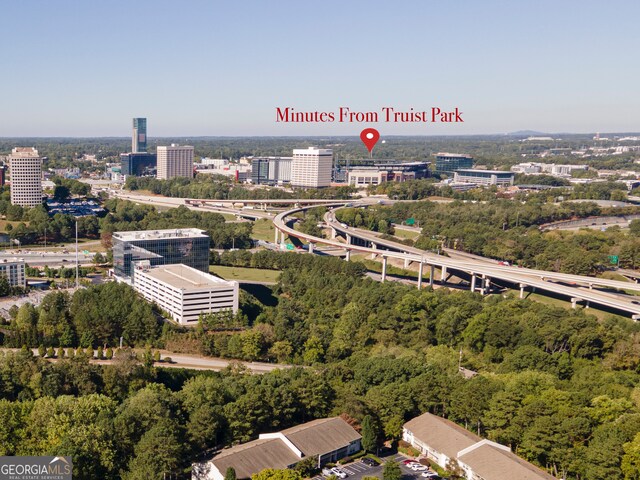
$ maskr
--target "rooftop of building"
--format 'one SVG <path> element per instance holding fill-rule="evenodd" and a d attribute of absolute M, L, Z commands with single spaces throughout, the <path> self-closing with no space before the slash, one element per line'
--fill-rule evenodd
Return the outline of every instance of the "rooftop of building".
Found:
<path fill-rule="evenodd" d="M 150 240 L 154 240 L 176 238 L 198 238 L 207 237 L 204 230 L 193 228 L 185 228 L 181 229 L 150 230 L 142 231 L 130 231 L 114 232 L 113 237 L 123 241 Z"/>
<path fill-rule="evenodd" d="M 21 157 L 25 158 L 38 157 L 39 155 L 38 150 L 33 147 L 16 147 L 12 149 L 11 157 L 16 157 L 20 158 Z"/>
<path fill-rule="evenodd" d="M 293 149 L 293 155 L 332 155 L 334 150 L 330 149 L 322 149 L 315 147 L 309 147 L 306 149 Z"/>
<path fill-rule="evenodd" d="M 426 442 L 434 449 L 445 454 L 450 458 L 456 458 L 458 452 L 479 442 L 483 439 L 460 426 L 444 418 L 428 413 L 426 413 L 411 420 L 404 425 L 404 428 L 412 433 L 415 438 L 421 441 Z"/>
<path fill-rule="evenodd" d="M 459 169 L 455 172 L 460 173 L 482 173 L 495 174 L 508 175 L 513 176 L 514 172 L 499 170 L 495 170 L 475 169 Z"/>
<path fill-rule="evenodd" d="M 476 474 L 481 476 L 484 480 L 555 480 L 555 477 L 547 473 L 530 463 L 520 458 L 507 449 L 501 448 L 489 442 L 477 447 L 459 457 L 460 460 L 471 467 Z"/>
<path fill-rule="evenodd" d="M 320 419 L 305 423 L 282 431 L 281 433 L 287 437 L 295 446 L 307 456 L 320 455 L 330 452 L 348 445 L 352 442 L 357 440 L 362 437 L 356 430 L 343 419 L 338 417 Z"/>
<path fill-rule="evenodd" d="M 444 152 L 440 152 L 435 154 L 437 155 L 435 156 L 446 157 L 466 158 L 472 158 L 472 156 L 471 155 L 463 154 L 452 153 Z"/>
<path fill-rule="evenodd" d="M 233 286 L 237 282 L 230 282 L 198 270 L 189 266 L 181 264 L 177 264 L 149 267 L 142 264 L 136 264 L 136 272 L 142 271 L 148 276 L 156 280 L 169 285 L 174 288 L 182 290 L 188 290 L 202 288 L 212 288 L 229 287 Z"/>
<path fill-rule="evenodd" d="M 283 469 L 302 460 L 279 438 L 272 438 L 268 439 L 259 439 L 223 450 L 211 460 L 220 473 L 224 474 L 229 467 L 234 468 L 237 479 L 242 479 L 249 478 L 256 473 L 268 468 Z"/>

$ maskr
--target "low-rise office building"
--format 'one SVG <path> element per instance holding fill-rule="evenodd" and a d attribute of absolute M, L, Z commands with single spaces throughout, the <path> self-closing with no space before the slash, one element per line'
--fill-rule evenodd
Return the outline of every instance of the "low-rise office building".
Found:
<path fill-rule="evenodd" d="M 461 471 L 467 480 L 557 480 L 551 475 L 532 464 L 523 460 L 511 452 L 508 447 L 480 437 L 446 419 L 429 413 L 426 413 L 407 422 L 403 427 L 403 440 L 409 443 L 424 455 L 444 469 Z"/>
<path fill-rule="evenodd" d="M 12 259 L 7 258 L 0 260 L 0 276 L 4 276 L 8 281 L 8 283 L 12 286 L 26 287 L 25 262 L 26 261 L 15 258 Z"/>
<path fill-rule="evenodd" d="M 259 435 L 259 439 L 223 450 L 209 461 L 192 465 L 192 480 L 223 480 L 228 468 L 234 468 L 237 479 L 247 479 L 265 469 L 283 469 L 293 467 L 304 458 L 317 457 L 318 466 L 321 466 L 357 452 L 361 449 L 361 435 L 339 416 L 311 421 L 279 432 Z"/>
<path fill-rule="evenodd" d="M 514 172 L 490 170 L 460 169 L 454 173 L 454 183 L 469 183 L 488 186 L 493 185 L 504 187 L 505 186 L 510 186 L 514 184 Z"/>
<path fill-rule="evenodd" d="M 212 313 L 229 310 L 236 314 L 238 309 L 239 297 L 238 283 L 233 281 L 227 281 L 185 265 L 179 264 L 151 267 L 149 261 L 142 261 L 135 264 L 133 283 L 133 288 L 149 301 L 154 302 L 161 308 L 171 315 L 174 321 L 182 325 L 193 325 L 197 324 L 200 314 Z"/>
<path fill-rule="evenodd" d="M 144 260 L 150 260 L 150 266 L 174 264 L 184 264 L 206 273 L 209 271 L 209 249 L 210 239 L 203 230 L 192 228 L 174 229 L 114 232 L 112 236 L 114 274 L 119 280 L 131 283 L 134 263 Z"/>

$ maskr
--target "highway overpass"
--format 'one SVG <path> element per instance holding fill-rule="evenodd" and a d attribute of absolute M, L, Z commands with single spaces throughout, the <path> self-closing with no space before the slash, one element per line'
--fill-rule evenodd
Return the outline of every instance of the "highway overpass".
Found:
<path fill-rule="evenodd" d="M 433 285 L 436 267 L 441 271 L 441 282 L 445 283 L 451 271 L 461 273 L 469 279 L 470 289 L 484 294 L 489 292 L 492 284 L 498 281 L 509 283 L 520 289 L 520 297 L 524 297 L 525 290 L 537 290 L 567 297 L 575 308 L 579 302 L 587 307 L 592 304 L 596 304 L 629 314 L 635 319 L 640 319 L 640 302 L 624 295 L 598 291 L 595 286 L 640 291 L 640 286 L 634 283 L 583 276 L 490 264 L 486 259 L 479 260 L 471 258 L 450 258 L 380 238 L 370 232 L 345 226 L 336 221 L 334 213 L 330 210 L 325 216 L 325 221 L 332 231 L 332 239 L 325 239 L 306 234 L 289 227 L 287 217 L 311 207 L 299 207 L 279 214 L 273 219 L 276 230 L 276 244 L 282 234 L 304 240 L 309 243 L 309 250 L 312 254 L 316 244 L 322 244 L 345 249 L 347 261 L 352 251 L 382 256 L 382 281 L 386 279 L 387 259 L 392 258 L 403 260 L 406 266 L 413 262 L 419 264 L 418 288 L 422 287 L 422 279 L 424 267 L 430 268 L 429 283 Z M 347 243 L 343 243 L 335 237 L 343 235 Z M 353 243 L 356 239 L 360 241 L 360 246 Z M 331 207 L 336 205 L 324 205 Z"/>

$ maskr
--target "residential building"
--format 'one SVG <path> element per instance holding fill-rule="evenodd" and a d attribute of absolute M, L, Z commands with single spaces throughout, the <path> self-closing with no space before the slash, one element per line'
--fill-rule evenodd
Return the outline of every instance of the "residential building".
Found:
<path fill-rule="evenodd" d="M 143 260 L 149 260 L 151 266 L 177 264 L 184 264 L 206 273 L 209 271 L 209 248 L 210 240 L 203 230 L 191 228 L 189 229 L 177 229 L 138 231 L 115 232 L 112 237 L 114 273 L 118 279 L 131 283 L 134 263 Z"/>
<path fill-rule="evenodd" d="M 294 149 L 291 167 L 291 185 L 295 187 L 314 188 L 328 187 L 331 183 L 333 163 L 333 151 L 330 149 L 319 149 L 312 146 L 307 149 Z"/>
<path fill-rule="evenodd" d="M 133 118 L 132 145 L 131 153 L 147 152 L 147 118 Z"/>
<path fill-rule="evenodd" d="M 120 153 L 120 174 L 128 176 L 132 175 L 135 176 L 147 176 L 156 174 L 157 162 L 157 158 L 156 154 L 145 153 L 145 152 L 136 153 L 130 152 L 132 153 Z"/>
<path fill-rule="evenodd" d="M 446 153 L 442 152 L 436 154 L 436 164 L 435 169 L 436 173 L 451 176 L 459 169 L 468 169 L 473 167 L 473 157 L 464 154 Z"/>
<path fill-rule="evenodd" d="M 251 161 L 251 183 L 255 184 L 274 185 L 278 185 L 287 184 L 291 182 L 292 157 L 254 157 Z"/>
<path fill-rule="evenodd" d="M 171 146 L 157 146 L 157 179 L 169 179 L 179 177 L 184 177 L 193 178 L 194 168 L 194 146 L 181 146 L 173 143 Z"/>
<path fill-rule="evenodd" d="M 3 276 L 7 278 L 9 284 L 12 286 L 26 287 L 25 262 L 24 260 L 15 258 L 5 258 L 0 260 L 0 276 Z"/>
<path fill-rule="evenodd" d="M 361 435 L 339 416 L 311 421 L 279 432 L 259 435 L 259 439 L 223 450 L 209 461 L 193 465 L 192 480 L 223 480 L 228 467 L 234 468 L 238 479 L 249 479 L 253 475 L 267 468 L 280 469 L 291 468 L 304 458 L 317 456 L 318 466 L 321 466 L 357 452 L 361 449 Z"/>
<path fill-rule="evenodd" d="M 33 207 L 42 204 L 42 159 L 38 154 L 37 149 L 30 147 L 15 147 L 9 156 L 11 183 L 11 203 L 25 207 Z"/>
<path fill-rule="evenodd" d="M 444 469 L 461 471 L 467 480 L 557 480 L 553 476 L 513 454 L 508 447 L 489 440 L 483 439 L 458 425 L 441 417 L 426 413 L 407 422 L 403 427 L 403 440 L 409 443 L 424 455 Z"/>
<path fill-rule="evenodd" d="M 133 275 L 133 288 L 147 300 L 155 303 L 170 315 L 177 323 L 187 326 L 197 324 L 200 314 L 205 313 L 211 313 L 229 310 L 235 314 L 238 309 L 239 296 L 238 283 L 234 281 L 227 281 L 183 264 L 175 264 L 151 267 L 149 259 L 135 263 Z"/>
<path fill-rule="evenodd" d="M 6 165 L 0 165 L 0 186 L 4 186 L 6 181 L 6 177 L 7 169 Z"/>
<path fill-rule="evenodd" d="M 494 185 L 502 187 L 506 186 L 510 186 L 514 184 L 514 172 L 489 170 L 459 169 L 454 174 L 454 183 L 469 183 L 486 186 Z"/>
<path fill-rule="evenodd" d="M 347 180 L 349 185 L 359 187 L 365 187 L 371 185 L 378 185 L 384 182 L 402 182 L 415 179 L 426 178 L 429 176 L 429 162 L 403 162 L 385 161 L 376 163 L 373 165 L 360 165 L 347 167 Z"/>

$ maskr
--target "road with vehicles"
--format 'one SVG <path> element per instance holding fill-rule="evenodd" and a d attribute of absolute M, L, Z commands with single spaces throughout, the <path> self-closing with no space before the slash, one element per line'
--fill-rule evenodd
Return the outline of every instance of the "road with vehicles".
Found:
<path fill-rule="evenodd" d="M 250 213 L 259 212 L 272 220 L 275 227 L 275 243 L 279 244 L 287 236 L 309 242 L 308 251 L 313 254 L 318 244 L 341 249 L 348 261 L 352 252 L 361 252 L 382 258 L 381 282 L 386 280 L 387 260 L 391 258 L 402 260 L 406 267 L 415 262 L 420 266 L 417 285 L 421 289 L 423 282 L 423 271 L 425 267 L 430 269 L 429 284 L 434 285 L 436 268 L 440 271 L 440 283 L 445 285 L 452 275 L 468 282 L 471 291 L 485 294 L 496 288 L 502 289 L 506 286 L 519 289 L 521 298 L 525 297 L 525 292 L 537 292 L 566 297 L 575 309 L 579 303 L 585 306 L 597 305 L 630 315 L 635 319 L 640 319 L 640 298 L 622 294 L 616 291 L 640 291 L 640 284 L 586 276 L 565 274 L 540 270 L 501 265 L 490 259 L 454 251 L 448 252 L 447 256 L 425 251 L 393 241 L 383 239 L 371 232 L 347 226 L 336 221 L 335 209 L 349 205 L 365 207 L 379 203 L 379 198 L 368 198 L 360 200 L 320 202 L 302 199 L 284 200 L 275 200 L 268 202 L 295 205 L 290 209 L 273 216 L 272 212 L 255 210 Z M 324 206 L 330 209 L 325 216 L 325 223 L 332 233 L 330 239 L 315 237 L 296 230 L 289 225 L 293 215 L 317 206 Z M 174 206 L 183 205 L 196 210 L 224 209 L 236 216 L 247 211 L 243 209 L 221 207 L 225 202 L 216 200 L 200 200 L 187 202 L 187 199 L 148 196 L 118 192 L 118 197 L 155 205 L 170 204 Z M 225 201 L 235 207 L 242 204 L 243 200 Z M 604 288 L 615 291 L 600 291 Z"/>
<path fill-rule="evenodd" d="M 440 283 L 446 283 L 451 273 L 468 281 L 470 290 L 486 294 L 495 286 L 505 283 L 520 289 L 520 297 L 524 297 L 526 291 L 535 291 L 551 293 L 569 298 L 574 308 L 581 302 L 586 308 L 592 304 L 607 307 L 619 312 L 629 314 L 635 319 L 640 319 L 640 302 L 629 296 L 600 291 L 596 287 L 640 291 L 640 285 L 635 283 L 584 276 L 513 267 L 489 263 L 485 259 L 479 260 L 471 258 L 450 258 L 380 238 L 371 232 L 347 226 L 336 221 L 334 211 L 330 210 L 325 216 L 325 222 L 332 232 L 332 239 L 325 239 L 305 234 L 292 228 L 288 224 L 292 215 L 303 211 L 311 207 L 299 207 L 278 214 L 274 219 L 278 244 L 280 235 L 287 235 L 309 242 L 309 253 L 313 253 L 315 245 L 320 244 L 343 248 L 348 260 L 352 251 L 360 252 L 382 257 L 382 282 L 386 279 L 387 259 L 392 258 L 402 259 L 407 267 L 412 263 L 419 263 L 418 289 L 422 286 L 423 267 L 430 268 L 429 282 L 433 285 L 436 267 L 441 273 Z M 344 242 L 337 237 L 344 237 Z"/>
<path fill-rule="evenodd" d="M 64 253 L 57 251 L 21 251 L 19 254 L 16 250 L 8 251 L 0 251 L 0 263 L 4 259 L 22 259 L 30 266 L 39 266 L 50 265 L 48 266 L 61 265 L 68 266 L 75 265 L 76 257 L 75 252 Z M 82 265 L 92 264 L 95 253 L 92 252 L 86 253 L 79 252 L 78 257 L 79 263 Z"/>

